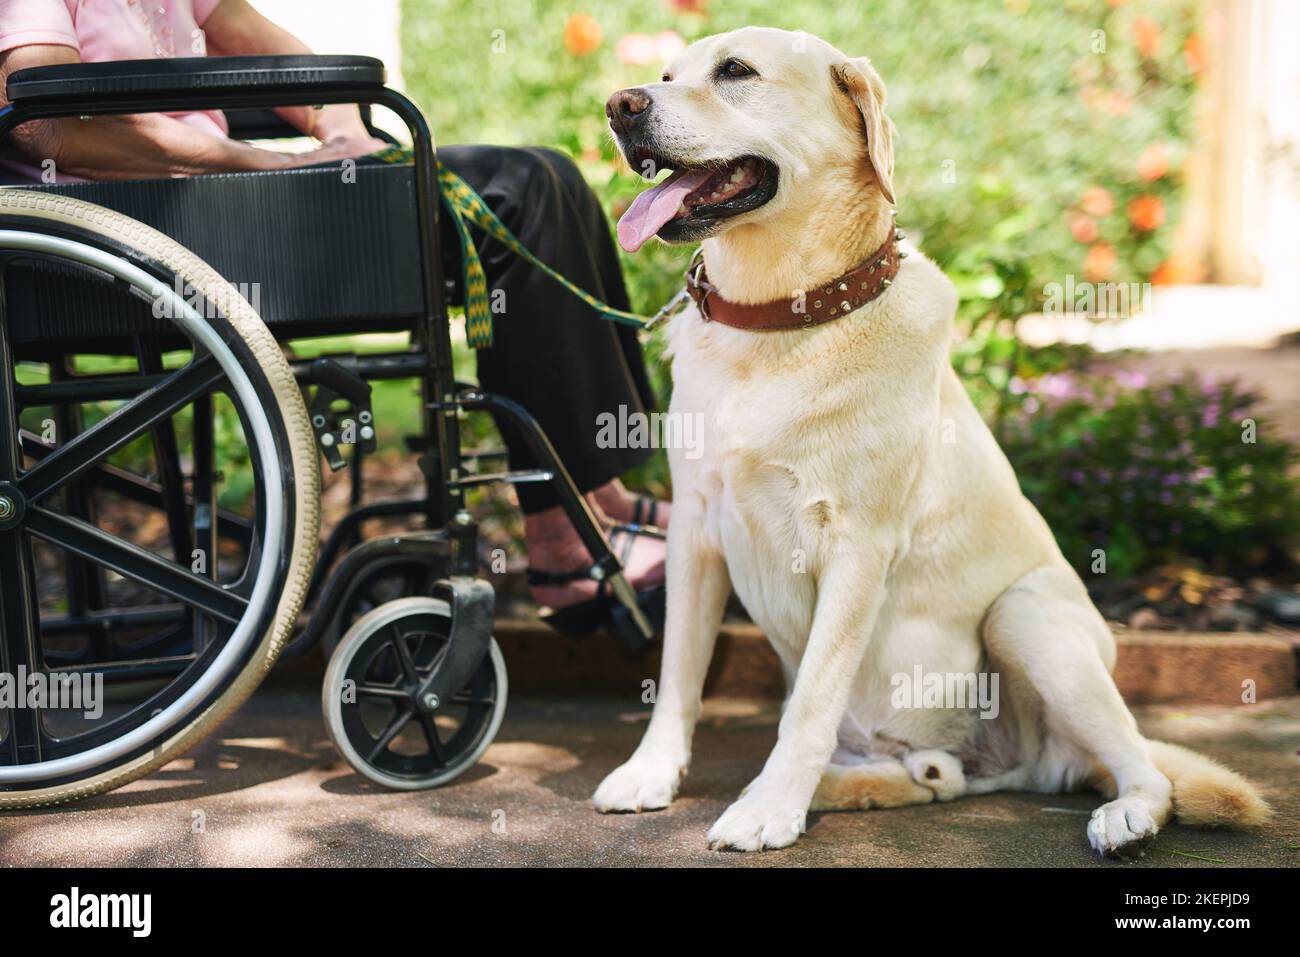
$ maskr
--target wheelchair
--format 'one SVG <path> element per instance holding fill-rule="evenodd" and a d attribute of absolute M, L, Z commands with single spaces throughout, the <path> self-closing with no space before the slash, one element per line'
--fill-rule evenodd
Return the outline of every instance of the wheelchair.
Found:
<path fill-rule="evenodd" d="M 412 101 L 388 87 L 382 62 L 357 56 L 271 56 L 132 61 L 40 67 L 11 75 L 0 138 L 30 119 L 223 109 L 240 139 L 289 134 L 271 108 L 346 103 L 390 108 L 411 132 L 413 163 L 356 167 L 349 179 L 336 167 L 156 180 L 55 184 L 0 188 L 0 661 L 19 693 L 0 709 L 0 809 L 53 804 L 106 791 L 156 770 L 196 743 L 245 700 L 279 658 L 322 646 L 330 655 L 321 694 L 326 726 L 341 755 L 360 773 L 384 787 L 409 790 L 443 785 L 477 762 L 501 726 L 508 694 L 506 665 L 492 634 L 496 595 L 480 571 L 478 529 L 464 501 L 468 490 L 501 483 L 550 482 L 614 596 L 613 630 L 634 648 L 652 642 L 659 625 L 637 599 L 595 518 L 538 423 L 518 403 L 455 380 L 449 305 L 459 292 L 441 269 L 436 151 L 426 121 Z M 417 387 L 421 430 L 407 442 L 421 457 L 419 492 L 404 498 L 364 502 L 365 475 L 377 442 L 373 382 L 408 379 Z M 500 449 L 462 449 L 462 420 L 481 411 L 514 422 L 544 468 L 502 471 Z M 348 466 L 348 511 L 321 542 L 321 456 L 332 469 Z M 403 332 L 402 347 L 297 355 L 289 341 Z M 45 685 L 40 702 L 21 691 Z"/>

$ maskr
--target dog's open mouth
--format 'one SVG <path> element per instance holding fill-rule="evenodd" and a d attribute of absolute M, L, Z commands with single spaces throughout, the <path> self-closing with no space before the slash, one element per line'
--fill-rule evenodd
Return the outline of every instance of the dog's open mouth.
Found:
<path fill-rule="evenodd" d="M 675 163 L 644 149 L 636 149 L 632 158 L 634 166 L 644 169 L 647 161 L 657 170 L 670 169 L 674 171 L 667 179 L 639 194 L 619 221 L 617 230 L 620 246 L 633 253 L 656 234 L 668 241 L 688 240 L 708 233 L 712 224 L 758 208 L 772 199 L 776 192 L 777 166 L 758 156 L 745 156 L 729 161 L 696 166 Z"/>

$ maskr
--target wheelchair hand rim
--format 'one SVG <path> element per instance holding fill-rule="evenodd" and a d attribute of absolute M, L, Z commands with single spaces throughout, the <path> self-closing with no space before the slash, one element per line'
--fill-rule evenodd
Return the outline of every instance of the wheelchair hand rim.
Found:
<path fill-rule="evenodd" d="M 237 671 L 243 658 L 260 637 L 258 626 L 266 603 L 278 597 L 272 593 L 279 559 L 284 543 L 285 498 L 274 464 L 278 459 L 272 428 L 251 381 L 220 335 L 175 289 L 143 269 L 108 252 L 79 241 L 32 232 L 0 229 L 0 249 L 17 249 L 60 256 L 93 267 L 167 302 L 172 320 L 196 342 L 202 344 L 217 361 L 246 412 L 260 456 L 265 490 L 265 542 L 246 613 L 210 666 L 178 698 L 160 712 L 121 737 L 82 752 L 42 762 L 0 767 L 0 786 L 36 783 L 92 770 L 152 744 L 178 727 Z"/>

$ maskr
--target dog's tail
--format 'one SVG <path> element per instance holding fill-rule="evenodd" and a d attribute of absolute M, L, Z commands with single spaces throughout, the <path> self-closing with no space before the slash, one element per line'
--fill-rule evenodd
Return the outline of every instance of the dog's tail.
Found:
<path fill-rule="evenodd" d="M 1177 745 L 1156 741 L 1148 741 L 1149 753 L 1155 765 L 1171 781 L 1174 816 L 1182 823 L 1203 826 L 1234 827 L 1254 827 L 1266 823 L 1272 816 L 1273 810 L 1253 785 L 1242 776 L 1214 760 Z"/>

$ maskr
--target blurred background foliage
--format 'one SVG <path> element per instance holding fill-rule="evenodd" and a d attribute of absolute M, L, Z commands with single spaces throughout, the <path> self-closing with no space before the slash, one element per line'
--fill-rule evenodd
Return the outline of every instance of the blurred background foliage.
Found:
<path fill-rule="evenodd" d="M 815 0 L 648 1 L 637 5 L 607 0 L 404 0 L 404 74 L 442 143 L 548 144 L 573 155 L 613 213 L 642 187 L 617 156 L 602 111 L 612 90 L 657 79 L 665 55 L 702 36 L 753 24 L 815 32 L 851 56 L 868 55 L 887 81 L 890 113 L 898 126 L 896 187 L 900 221 L 959 286 L 965 320 L 1018 316 L 1042 303 L 1042 286 L 1069 273 L 1098 280 L 1144 281 L 1166 264 L 1179 203 L 1179 170 L 1191 133 L 1191 98 L 1199 65 L 1194 3 L 1184 0 L 1115 5 L 1105 0 L 970 2 L 963 0 L 868 0 L 847 5 Z M 653 245 L 624 261 L 636 307 L 652 311 L 674 291 L 688 251 Z"/>
<path fill-rule="evenodd" d="M 889 111 L 896 124 L 896 187 L 900 223 L 956 284 L 960 298 L 954 363 L 1073 562 L 1085 568 L 1092 546 L 1119 550 L 1122 570 L 1137 570 L 1169 554 L 1205 556 L 1217 540 L 1222 562 L 1250 562 L 1283 552 L 1281 511 L 1300 509 L 1295 483 L 1285 478 L 1286 445 L 1275 455 L 1284 472 L 1268 486 L 1205 482 L 1199 494 L 1150 511 L 1147 492 L 1084 495 L 1053 463 L 1081 457 L 1066 471 L 1111 474 L 1120 488 L 1144 445 L 1168 445 L 1189 463 L 1217 460 L 1231 452 L 1222 436 L 1199 426 L 1209 404 L 1238 401 L 1198 388 L 1176 393 L 1189 430 L 1137 431 L 1134 416 L 1160 420 L 1164 403 L 1154 385 L 1128 384 L 1127 395 L 1090 409 L 1086 400 L 1035 408 L 1028 382 L 1086 367 L 1092 357 L 1076 349 L 1030 350 L 1016 344 L 1014 321 L 1042 308 L 1048 285 L 1066 280 L 1162 284 L 1187 279 L 1171 251 L 1181 203 L 1183 164 L 1193 143 L 1193 96 L 1204 65 L 1195 0 L 873 0 L 835 5 L 816 0 L 645 0 L 403 0 L 404 71 L 409 89 L 425 111 L 440 143 L 541 144 L 573 156 L 614 220 L 643 186 L 616 154 L 602 111 L 611 91 L 657 79 L 663 62 L 694 39 L 750 24 L 814 32 L 851 56 L 868 55 L 886 80 Z M 653 243 L 623 260 L 634 309 L 651 314 L 677 290 L 690 251 Z M 651 490 L 664 491 L 669 477 L 661 454 L 636 479 Z M 655 341 L 647 347 L 662 397 L 672 388 Z M 1206 517 L 1219 508 L 1235 530 L 1227 537 Z M 1167 449 L 1155 447 L 1150 456 L 1163 462 Z"/>

